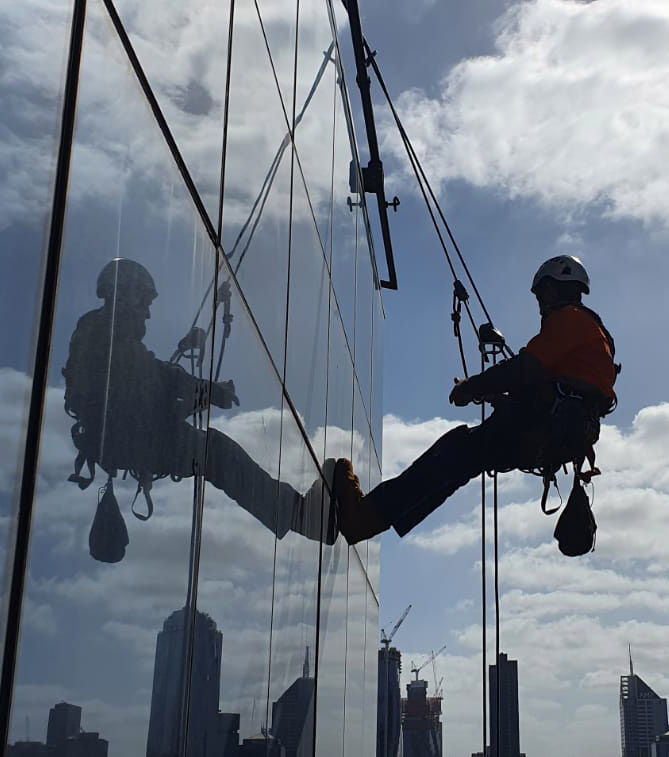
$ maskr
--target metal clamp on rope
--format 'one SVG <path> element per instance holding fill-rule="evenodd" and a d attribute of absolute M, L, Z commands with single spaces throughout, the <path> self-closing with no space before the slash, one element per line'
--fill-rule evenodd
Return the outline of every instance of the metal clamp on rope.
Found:
<path fill-rule="evenodd" d="M 502 333 L 489 322 L 481 325 L 478 330 L 479 348 L 484 361 L 488 363 L 491 356 L 496 359 L 499 356 L 503 355 L 506 347 L 505 339 Z"/>
<path fill-rule="evenodd" d="M 454 325 L 454 335 L 459 338 L 460 336 L 460 327 L 462 304 L 468 302 L 469 298 L 469 295 L 466 289 L 460 280 L 454 278 L 453 287 L 453 300 L 451 318 Z"/>

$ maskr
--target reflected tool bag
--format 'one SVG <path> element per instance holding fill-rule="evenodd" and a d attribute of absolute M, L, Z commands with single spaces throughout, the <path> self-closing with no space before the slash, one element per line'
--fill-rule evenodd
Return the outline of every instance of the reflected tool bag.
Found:
<path fill-rule="evenodd" d="M 101 562 L 114 563 L 121 561 L 125 555 L 125 549 L 129 542 L 128 531 L 114 494 L 112 480 L 110 476 L 106 485 L 100 490 L 101 494 L 89 535 L 89 550 L 91 557 Z"/>
<path fill-rule="evenodd" d="M 568 556 L 580 556 L 594 550 L 597 525 L 586 493 L 580 481 L 577 477 L 566 505 L 558 520 L 554 532 L 554 538 L 558 541 L 559 551 Z"/>

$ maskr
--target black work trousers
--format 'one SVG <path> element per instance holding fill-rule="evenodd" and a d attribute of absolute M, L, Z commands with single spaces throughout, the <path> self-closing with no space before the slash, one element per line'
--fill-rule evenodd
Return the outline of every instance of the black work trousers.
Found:
<path fill-rule="evenodd" d="M 392 525 L 400 536 L 404 536 L 457 490 L 483 471 L 508 471 L 514 469 L 532 469 L 549 465 L 555 471 L 561 464 L 583 456 L 587 442 L 595 442 L 592 430 L 586 432 L 586 425 L 592 422 L 592 412 L 584 401 L 567 398 L 557 402 L 519 401 L 504 397 L 496 405 L 494 412 L 479 425 L 472 427 L 464 425 L 454 428 L 441 437 L 400 475 L 383 482 L 368 494 L 368 498 L 388 527 Z"/>

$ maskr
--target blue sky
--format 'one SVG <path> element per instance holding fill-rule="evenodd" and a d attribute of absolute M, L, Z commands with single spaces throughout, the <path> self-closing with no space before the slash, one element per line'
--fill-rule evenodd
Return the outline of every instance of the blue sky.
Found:
<path fill-rule="evenodd" d="M 365 3 L 363 25 L 405 125 L 440 195 L 446 214 L 494 318 L 512 347 L 520 347 L 538 330 L 538 312 L 528 286 L 540 261 L 560 251 L 580 256 L 590 271 L 593 290 L 587 304 L 599 311 L 615 336 L 623 371 L 617 386 L 620 404 L 603 429 L 598 458 L 605 475 L 594 486 L 600 530 L 595 554 L 575 561 L 561 556 L 551 538 L 554 523 L 539 513 L 540 483 L 516 474 L 502 476 L 501 544 L 502 648 L 519 661 L 522 748 L 529 754 L 615 754 L 619 749 L 618 676 L 625 673 L 627 640 L 642 660 L 635 668 L 663 696 L 669 691 L 664 588 L 644 607 L 645 592 L 665 573 L 647 531 L 667 532 L 664 464 L 667 360 L 660 334 L 667 319 L 666 119 L 660 117 L 667 104 L 659 84 L 669 62 L 664 43 L 669 26 L 666 4 L 654 2 L 535 0 L 527 2 L 420 3 Z M 381 623 L 387 628 L 410 602 L 414 607 L 395 639 L 405 655 L 403 677 L 408 681 L 410 662 L 448 643 L 437 669 L 445 678 L 445 753 L 467 754 L 480 742 L 480 695 L 475 660 L 480 641 L 479 484 L 473 483 L 401 541 L 394 533 L 382 537 Z M 455 410 L 446 400 L 454 376 L 462 375 L 450 321 L 451 280 L 422 204 L 411 189 L 406 164 L 388 116 L 379 116 L 388 181 L 403 201 L 398 215 L 390 215 L 401 291 L 386 293 L 384 476 L 397 472 L 455 421 L 474 422 L 478 410 Z M 478 360 L 470 342 L 470 360 Z"/>

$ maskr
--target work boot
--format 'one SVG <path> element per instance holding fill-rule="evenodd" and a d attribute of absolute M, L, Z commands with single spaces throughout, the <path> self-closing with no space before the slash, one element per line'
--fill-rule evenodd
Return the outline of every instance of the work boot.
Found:
<path fill-rule="evenodd" d="M 354 472 L 351 461 L 342 457 L 337 461 L 334 477 L 334 495 L 337 501 L 338 528 L 350 545 L 370 538 L 389 528 L 389 524 L 384 521 L 373 497 L 369 495 L 364 496 L 361 490 L 359 478 Z"/>
<path fill-rule="evenodd" d="M 295 494 L 295 505 L 292 520 L 291 530 L 302 535 L 311 540 L 322 540 L 325 545 L 333 545 L 336 541 L 338 535 L 337 530 L 335 507 L 330 504 L 327 493 L 323 486 L 323 478 L 319 475 L 309 489 L 304 495 Z M 335 458 L 329 458 L 324 461 L 322 469 L 324 477 L 329 486 L 332 486 Z"/>

